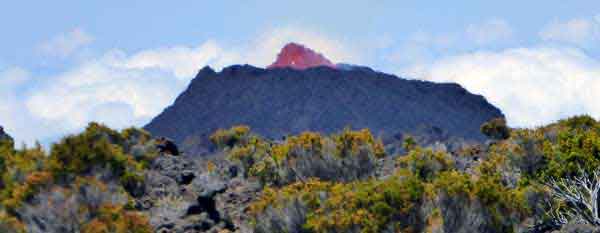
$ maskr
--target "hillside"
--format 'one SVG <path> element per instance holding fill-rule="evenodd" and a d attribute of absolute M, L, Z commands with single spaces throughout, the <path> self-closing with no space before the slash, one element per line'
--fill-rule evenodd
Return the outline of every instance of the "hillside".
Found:
<path fill-rule="evenodd" d="M 167 108 L 143 128 L 155 135 L 168 137 L 180 144 L 186 152 L 196 154 L 205 153 L 209 148 L 208 135 L 218 129 L 240 124 L 248 125 L 257 133 L 271 139 L 280 139 L 286 135 L 297 134 L 304 131 L 314 131 L 328 134 L 339 131 L 349 126 L 355 129 L 368 128 L 377 136 L 385 139 L 401 139 L 403 134 L 433 134 L 441 140 L 456 137 L 480 142 L 484 138 L 480 131 L 481 124 L 493 118 L 503 117 L 501 111 L 487 102 L 484 97 L 470 93 L 457 84 L 439 84 L 421 81 L 403 79 L 396 76 L 374 71 L 368 68 L 345 65 L 335 67 L 323 66 L 298 69 L 289 67 L 266 69 L 245 65 L 234 65 L 217 72 L 209 67 L 204 67 L 192 81 L 186 90 Z"/>
<path fill-rule="evenodd" d="M 578 116 L 536 129 L 510 129 L 499 123 L 491 128 L 508 130 L 510 137 L 483 144 L 472 144 L 451 151 L 442 146 L 425 148 L 407 143 L 407 153 L 396 155 L 385 153 L 381 141 L 375 139 L 368 129 L 356 131 L 344 130 L 331 135 L 305 132 L 278 142 L 267 140 L 243 126 L 217 131 L 212 138 L 219 151 L 208 157 L 173 156 L 156 152 L 153 136 L 142 130 L 134 128 L 117 131 L 93 122 L 81 133 L 65 137 L 47 152 L 38 147 L 16 149 L 12 142 L 0 141 L 0 233 L 59 233 L 70 232 L 93 233 L 261 233 L 274 232 L 307 233 L 367 232 L 452 233 L 480 232 L 497 233 L 513 232 L 528 233 L 559 232 L 569 233 L 598 232 L 599 225 L 591 211 L 580 207 L 598 204 L 598 197 L 592 193 L 600 187 L 597 170 L 600 165 L 600 123 L 591 117 Z M 585 195 L 583 199 L 564 199 L 562 195 L 571 193 Z"/>

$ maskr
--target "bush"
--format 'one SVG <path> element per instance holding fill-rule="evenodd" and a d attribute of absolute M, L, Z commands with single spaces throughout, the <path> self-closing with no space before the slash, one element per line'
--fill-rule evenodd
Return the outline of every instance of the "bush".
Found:
<path fill-rule="evenodd" d="M 9 233 L 24 233 L 26 232 L 26 228 L 24 224 L 15 217 L 12 216 L 3 211 L 0 211 L 0 232 Z"/>
<path fill-rule="evenodd" d="M 212 136 L 212 141 L 228 144 L 225 148 L 229 160 L 239 164 L 245 177 L 256 177 L 264 184 L 283 185 L 297 181 L 304 181 L 312 177 L 330 181 L 350 181 L 367 178 L 373 175 L 375 171 L 377 158 L 385 156 L 384 148 L 382 142 L 374 138 L 368 130 L 354 131 L 346 129 L 341 133 L 326 137 L 314 132 L 304 132 L 296 136 L 289 136 L 284 142 L 277 144 L 265 140 L 250 134 L 247 127 L 240 128 L 235 127 L 229 130 L 220 130 Z M 225 143 L 235 141 L 235 143 Z"/>
<path fill-rule="evenodd" d="M 132 195 L 137 196 L 141 195 L 143 191 L 143 177 L 140 173 L 150 162 L 156 155 L 155 151 L 149 150 L 142 150 L 144 155 L 137 158 L 127 153 L 137 146 L 150 143 L 150 135 L 144 131 L 132 128 L 127 129 L 120 133 L 99 124 L 91 123 L 82 134 L 69 136 L 61 140 L 61 142 L 53 145 L 48 164 L 48 168 L 58 179 L 61 183 L 68 183 L 78 176 L 90 176 L 107 169 L 109 177 L 103 177 L 108 180 L 118 180 Z"/>
<path fill-rule="evenodd" d="M 476 230 L 484 232 L 513 232 L 513 227 L 521 222 L 524 217 L 529 215 L 528 203 L 525 197 L 527 189 L 511 189 L 503 185 L 497 176 L 488 176 L 472 177 L 466 174 L 455 171 L 442 172 L 433 182 L 433 186 L 435 190 L 435 196 L 442 211 L 446 229 L 466 228 L 470 231 Z M 471 218 L 477 218 L 482 219 L 477 221 L 479 225 L 464 226 L 471 223 L 460 223 Z"/>
<path fill-rule="evenodd" d="M 120 185 L 114 184 L 106 184 L 101 181 L 94 178 L 84 178 L 78 177 L 70 187 L 52 186 L 46 186 L 37 191 L 31 201 L 23 202 L 21 206 L 16 210 L 18 216 L 27 226 L 29 232 L 42 232 L 46 233 L 61 232 L 85 232 L 86 226 L 92 225 L 104 214 L 103 209 L 106 206 L 111 206 L 115 208 L 110 214 L 111 224 L 122 224 L 120 219 L 126 218 L 133 213 L 126 210 L 125 207 L 129 199 L 127 194 Z M 117 231 L 122 228 L 113 227 L 104 232 L 131 232 L 129 231 Z M 92 228 L 86 231 L 96 232 Z M 96 229 L 103 229 L 100 225 Z"/>
<path fill-rule="evenodd" d="M 122 206 L 117 206 L 108 204 L 100 207 L 97 217 L 82 227 L 82 233 L 152 233 L 153 230 L 149 223 L 147 218 L 141 214 L 127 211 L 124 210 Z"/>
<path fill-rule="evenodd" d="M 426 181 L 430 181 L 437 176 L 437 174 L 444 171 L 448 171 L 454 169 L 454 162 L 451 156 L 444 152 L 439 151 L 435 151 L 435 152 L 430 149 L 425 149 L 418 147 L 416 147 L 408 153 L 408 155 L 398 158 L 397 162 L 400 168 L 406 169 L 421 179 Z"/>
<path fill-rule="evenodd" d="M 506 120 L 503 118 L 496 118 L 484 123 L 481 127 L 481 132 L 485 135 L 493 139 L 500 140 L 508 139 L 510 136 L 510 130 L 507 126 L 506 124 Z"/>
<path fill-rule="evenodd" d="M 347 128 L 340 134 L 334 134 L 332 137 L 335 142 L 337 149 L 337 155 L 343 158 L 351 156 L 355 156 L 362 151 L 366 150 L 373 154 L 375 157 L 380 158 L 385 156 L 385 151 L 384 146 L 381 140 L 376 140 L 371 133 L 369 129 L 363 129 L 359 131 L 353 131 Z"/>
<path fill-rule="evenodd" d="M 306 221 L 303 225 L 304 232 L 382 232 L 385 229 L 396 229 L 393 231 L 416 232 L 422 227 L 423 223 L 418 215 L 424 191 L 424 185 L 415 177 L 394 177 L 383 181 L 372 180 L 347 183 L 339 183 L 323 182 L 316 180 L 310 180 L 305 183 L 297 183 L 278 189 L 267 188 L 258 201 L 252 204 L 250 208 L 252 214 L 255 218 L 261 232 L 286 232 L 303 232 L 298 229 L 291 229 L 281 226 L 297 226 L 299 221 Z M 294 213 L 293 217 L 294 221 L 288 221 L 289 213 Z M 269 216 L 269 221 L 264 217 Z M 273 224 L 274 221 L 281 224 Z M 288 214 L 284 216 L 283 211 Z"/>
<path fill-rule="evenodd" d="M 0 210 L 24 223 L 29 227 L 37 226 L 39 230 L 30 230 L 35 232 L 72 232 L 65 229 L 75 229 L 75 225 L 80 225 L 81 216 L 73 217 L 79 213 L 89 213 L 90 209 L 96 209 L 106 202 L 116 200 L 114 195 L 108 201 L 99 196 L 97 192 L 107 192 L 107 196 L 115 194 L 127 198 L 125 191 L 136 197 L 144 194 L 142 173 L 144 166 L 143 161 L 149 161 L 150 156 L 145 156 L 138 161 L 125 152 L 135 147 L 150 143 L 150 135 L 144 131 L 131 128 L 119 133 L 99 124 L 91 123 L 83 133 L 66 137 L 59 143 L 53 145 L 50 155 L 46 154 L 38 143 L 34 148 L 13 149 L 12 144 L 3 144 L 2 169 L 2 183 L 0 195 Z M 57 212 L 55 208 L 48 203 L 71 205 L 76 209 L 69 213 L 65 208 L 64 212 Z M 103 182 L 120 184 L 118 189 L 106 189 Z M 63 225 L 57 226 L 51 231 L 48 224 Z"/>
<path fill-rule="evenodd" d="M 222 129 L 217 130 L 215 133 L 210 136 L 210 141 L 214 144 L 220 149 L 231 148 L 238 144 L 246 144 L 247 140 L 250 135 L 250 127 L 243 125 L 237 125 L 228 130 Z"/>
<path fill-rule="evenodd" d="M 60 143 L 52 145 L 52 150 L 50 156 L 50 168 L 55 174 L 63 176 L 70 175 L 83 175 L 90 174 L 91 171 L 99 167 L 104 168 L 108 168 L 118 177 L 124 174 L 128 166 L 128 159 L 123 150 L 117 143 L 123 143 L 123 140 L 117 132 L 98 124 L 91 123 L 82 134 L 65 137 Z"/>

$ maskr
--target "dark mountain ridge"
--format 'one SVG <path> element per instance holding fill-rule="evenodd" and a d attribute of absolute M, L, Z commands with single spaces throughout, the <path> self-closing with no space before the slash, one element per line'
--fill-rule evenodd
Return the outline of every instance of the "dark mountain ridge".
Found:
<path fill-rule="evenodd" d="M 0 128 L 0 141 L 8 140 L 12 141 L 13 140 L 12 137 L 5 132 L 3 127 L 1 125 Z"/>
<path fill-rule="evenodd" d="M 301 70 L 289 68 L 262 69 L 248 65 L 232 65 L 217 73 L 209 67 L 204 67 L 192 81 L 188 88 L 168 107 L 144 127 L 154 135 L 169 137 L 182 146 L 185 152 L 197 154 L 205 152 L 209 149 L 208 136 L 218 128 L 228 128 L 234 125 L 243 124 L 250 126 L 254 132 L 272 139 L 279 139 L 287 135 L 299 133 L 306 130 L 327 133 L 339 132 L 347 126 L 355 129 L 369 128 L 374 134 L 385 139 L 400 138 L 405 134 L 433 133 L 442 138 L 455 137 L 478 141 L 484 140 L 484 136 L 480 133 L 480 125 L 493 118 L 503 117 L 501 111 L 486 101 L 483 96 L 471 94 L 458 84 L 448 83 L 439 84 L 430 82 L 404 79 L 362 67 L 354 68 L 346 64 L 342 69 L 321 66 Z"/>

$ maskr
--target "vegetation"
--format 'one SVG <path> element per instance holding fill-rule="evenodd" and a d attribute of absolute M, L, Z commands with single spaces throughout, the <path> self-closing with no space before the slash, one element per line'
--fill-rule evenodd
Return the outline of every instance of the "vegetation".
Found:
<path fill-rule="evenodd" d="M 90 123 L 83 133 L 66 137 L 61 142 L 54 144 L 48 154 L 38 145 L 32 148 L 15 149 L 12 141 L 0 141 L 0 171 L 2 171 L 2 180 L 0 194 L 0 229 L 4 232 L 95 232 L 121 232 L 134 233 L 152 232 L 146 217 L 131 210 L 128 204 L 128 199 L 136 194 L 143 179 L 142 173 L 148 163 L 156 156 L 156 152 L 151 150 L 152 146 L 147 146 L 151 139 L 150 135 L 142 130 L 133 128 L 118 132 L 96 123 Z M 64 206 L 60 210 L 53 205 Z M 137 150 L 137 157 L 131 154 Z"/>
<path fill-rule="evenodd" d="M 258 136 L 251 134 L 248 126 L 236 126 L 228 130 L 219 130 L 211 136 L 211 140 L 219 147 L 224 148 L 230 160 L 239 164 L 246 177 L 256 177 L 264 184 L 283 185 L 297 181 L 304 181 L 308 178 L 313 177 L 333 181 L 348 181 L 358 179 L 364 179 L 372 176 L 376 166 L 376 159 L 386 156 L 382 141 L 374 138 L 368 129 L 354 131 L 347 129 L 340 133 L 326 137 L 314 132 L 304 132 L 299 135 L 288 137 L 283 143 L 275 143 L 267 141 Z"/>
<path fill-rule="evenodd" d="M 397 155 L 386 154 L 382 141 L 372 135 L 368 129 L 354 130 L 346 129 L 330 136 L 308 131 L 276 142 L 255 135 L 247 125 L 219 130 L 209 138 L 228 161 L 207 161 L 205 170 L 215 179 L 224 179 L 220 170 L 236 168 L 244 182 L 258 181 L 262 189 L 249 205 L 248 214 L 255 232 L 321 233 L 340 232 L 521 232 L 532 225 L 548 222 L 559 225 L 585 220 L 591 225 L 598 225 L 597 211 L 583 208 L 586 204 L 597 205 L 595 189 L 599 187 L 596 179 L 600 165 L 600 123 L 589 116 L 577 116 L 535 129 L 509 129 L 503 120 L 496 119 L 482 126 L 482 131 L 494 139 L 485 144 L 467 145 L 448 151 L 446 147 L 419 145 L 411 137 L 404 140 L 405 154 Z M 89 233 L 112 232 L 146 233 L 154 231 L 149 221 L 158 216 L 147 216 L 131 203 L 144 194 L 145 175 L 157 155 L 150 135 L 142 130 L 133 128 L 117 131 L 92 122 L 83 133 L 66 137 L 46 152 L 41 146 L 16 148 L 11 140 L 0 140 L 0 232 L 81 232 Z M 188 211 L 188 203 L 178 197 L 167 196 L 156 201 L 160 215 L 180 217 Z M 594 173 L 592 178 L 581 178 Z M 592 188 L 581 189 L 585 184 Z"/>
<path fill-rule="evenodd" d="M 549 208 L 543 204 L 549 200 L 549 192 L 542 184 L 551 179 L 559 177 L 570 177 L 585 172 L 598 170 L 600 124 L 589 117 L 581 116 L 567 119 L 554 124 L 536 129 L 515 129 L 511 135 L 503 120 L 495 120 L 483 126 L 482 130 L 498 141 L 475 153 L 471 147 L 456 152 L 472 154 L 466 157 L 459 154 L 457 158 L 448 153 L 420 147 L 411 141 L 405 142 L 408 153 L 398 157 L 395 175 L 384 179 L 355 179 L 343 181 L 337 180 L 312 180 L 294 183 L 280 187 L 267 187 L 260 198 L 251 206 L 252 214 L 256 220 L 255 227 L 260 233 L 281 230 L 289 232 L 422 232 L 428 229 L 441 228 L 451 232 L 464 228 L 465 215 L 473 215 L 482 222 L 465 231 L 494 232 L 513 232 L 526 227 L 524 221 L 542 222 L 552 218 L 545 210 Z M 315 156 L 325 149 L 322 136 L 311 134 L 303 137 L 311 139 L 304 146 Z M 286 220 L 277 217 L 281 212 L 301 214 L 294 218 L 301 222 L 302 230 L 282 228 Z M 484 154 L 485 158 L 464 169 L 456 167 L 456 159 L 473 158 L 472 153 Z M 421 212 L 428 202 L 433 211 Z"/>
<path fill-rule="evenodd" d="M 484 123 L 481 127 L 481 132 L 485 135 L 491 138 L 498 140 L 502 140 L 506 139 L 510 137 L 510 130 L 506 124 L 506 120 L 503 118 L 496 118 Z"/>

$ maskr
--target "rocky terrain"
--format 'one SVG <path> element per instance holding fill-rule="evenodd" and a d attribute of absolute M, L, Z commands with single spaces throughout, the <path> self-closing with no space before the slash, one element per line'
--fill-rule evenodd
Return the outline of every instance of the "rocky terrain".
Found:
<path fill-rule="evenodd" d="M 451 138 L 463 138 L 468 140 L 481 141 L 485 138 L 479 131 L 479 126 L 490 119 L 503 117 L 502 112 L 486 101 L 484 97 L 470 93 L 457 84 L 438 84 L 424 81 L 408 80 L 362 67 L 347 65 L 332 66 L 319 55 L 309 53 L 309 57 L 317 57 L 320 62 L 307 62 L 294 58 L 295 53 L 291 54 L 292 60 L 281 59 L 268 69 L 259 68 L 247 65 L 236 65 L 225 68 L 219 73 L 208 67 L 203 68 L 191 82 L 187 89 L 167 108 L 143 128 L 155 135 L 171 138 L 182 147 L 185 152 L 193 154 L 205 154 L 211 150 L 208 135 L 220 128 L 228 128 L 237 124 L 249 125 L 256 133 L 272 139 L 278 139 L 308 130 L 329 134 L 350 127 L 354 129 L 368 128 L 376 135 L 386 140 L 401 140 L 405 134 L 427 135 L 438 140 L 447 140 Z M 287 57 L 285 47 L 280 57 Z M 291 45 L 300 50 L 306 49 Z"/>

